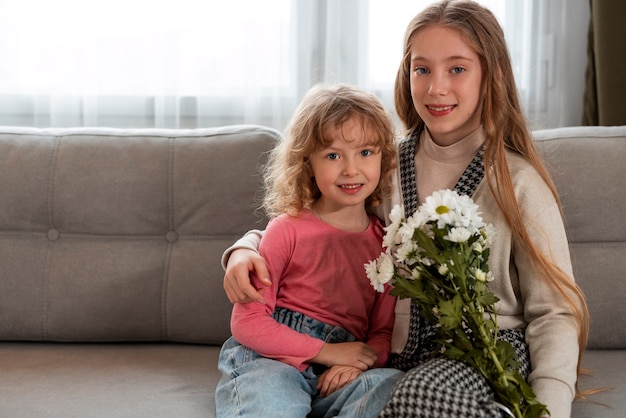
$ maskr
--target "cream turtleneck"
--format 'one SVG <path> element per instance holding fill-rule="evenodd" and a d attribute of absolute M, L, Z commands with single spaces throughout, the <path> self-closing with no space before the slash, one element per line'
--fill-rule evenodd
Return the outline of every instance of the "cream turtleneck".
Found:
<path fill-rule="evenodd" d="M 448 146 L 441 146 L 435 143 L 427 129 L 423 130 L 418 144 L 418 148 L 415 157 L 415 162 L 417 181 L 417 188 L 419 192 L 419 204 L 423 203 L 425 199 L 435 191 L 443 189 L 453 189 L 461 176 L 484 142 L 485 136 L 482 125 L 467 136 Z"/>

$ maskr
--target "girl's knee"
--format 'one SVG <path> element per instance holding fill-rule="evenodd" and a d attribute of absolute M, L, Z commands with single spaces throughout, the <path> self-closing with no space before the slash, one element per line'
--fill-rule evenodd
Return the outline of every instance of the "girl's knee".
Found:
<path fill-rule="evenodd" d="M 392 387 L 403 377 L 405 373 L 397 369 L 389 368 L 380 368 L 378 369 L 371 369 L 363 373 L 360 377 L 365 385 L 366 385 L 371 389 L 375 388 Z"/>
<path fill-rule="evenodd" d="M 311 395 L 311 387 L 296 368 L 274 360 L 266 359 L 259 359 L 238 368 L 234 377 L 228 376 L 223 376 L 216 390 L 216 405 L 219 417 L 255 417 L 262 416 L 283 417 L 306 416 L 310 409 Z"/>

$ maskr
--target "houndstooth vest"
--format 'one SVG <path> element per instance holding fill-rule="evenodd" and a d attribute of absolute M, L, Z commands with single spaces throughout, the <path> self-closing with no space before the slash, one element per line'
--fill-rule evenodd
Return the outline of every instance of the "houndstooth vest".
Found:
<path fill-rule="evenodd" d="M 402 353 L 393 356 L 391 360 L 392 366 L 403 370 L 407 370 L 424 361 L 431 356 L 435 346 L 432 340 L 435 333 L 431 325 L 426 322 L 419 313 L 419 307 L 412 302 L 411 307 L 411 316 L 409 332 L 407 343 Z M 401 187 L 405 213 L 407 217 L 413 214 L 418 208 L 419 202 L 415 164 L 415 154 L 420 135 L 423 129 L 419 129 L 401 142 L 399 146 L 399 168 L 401 176 Z M 484 147 L 481 147 L 455 185 L 455 189 L 459 194 L 472 196 L 484 175 Z"/>

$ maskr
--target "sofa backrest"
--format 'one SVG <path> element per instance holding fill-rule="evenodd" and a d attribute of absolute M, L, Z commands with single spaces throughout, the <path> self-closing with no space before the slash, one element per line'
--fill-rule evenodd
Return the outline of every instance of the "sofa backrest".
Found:
<path fill-rule="evenodd" d="M 103 341 L 149 341 L 160 340 L 221 344 L 229 334 L 230 306 L 221 287 L 223 272 L 218 261 L 223 251 L 248 229 L 265 227 L 266 220 L 258 209 L 261 182 L 257 171 L 280 136 L 276 130 L 256 126 L 235 126 L 221 128 L 189 130 L 127 130 L 96 128 L 50 129 L 0 128 L 0 340 Z M 562 200 L 576 279 L 587 296 L 591 317 L 590 348 L 626 348 L 626 220 L 626 196 L 622 190 L 626 175 L 626 126 L 618 127 L 577 127 L 535 131 L 537 145 L 550 169 Z"/>
<path fill-rule="evenodd" d="M 0 128 L 0 340 L 33 340 L 78 341 L 160 340 L 220 344 L 229 334 L 230 305 L 222 289 L 221 253 L 248 229 L 265 227 L 266 220 L 258 208 L 261 180 L 257 170 L 280 135 L 275 130 L 254 126 L 234 126 L 222 128 L 189 130 L 126 130 L 99 128 L 48 129 Z"/>
<path fill-rule="evenodd" d="M 590 312 L 591 326 L 588 348 L 621 349 L 626 348 L 626 198 L 624 186 L 626 179 L 626 126 L 612 127 L 574 127 L 538 131 L 534 133 L 538 148 L 544 156 L 562 200 L 565 221 L 570 246 L 575 278 L 586 295 Z"/>

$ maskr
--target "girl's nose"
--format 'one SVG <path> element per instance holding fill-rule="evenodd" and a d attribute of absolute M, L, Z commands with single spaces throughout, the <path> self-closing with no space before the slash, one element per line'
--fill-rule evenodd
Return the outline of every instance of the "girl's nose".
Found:
<path fill-rule="evenodd" d="M 447 94 L 448 90 L 447 80 L 445 76 L 441 75 L 437 75 L 433 74 L 429 87 L 428 93 L 433 96 L 441 96 Z"/>
<path fill-rule="evenodd" d="M 352 158 L 346 158 L 345 161 L 344 169 L 343 170 L 343 174 L 346 176 L 352 176 L 357 174 L 358 173 L 358 169 L 356 161 Z"/>

